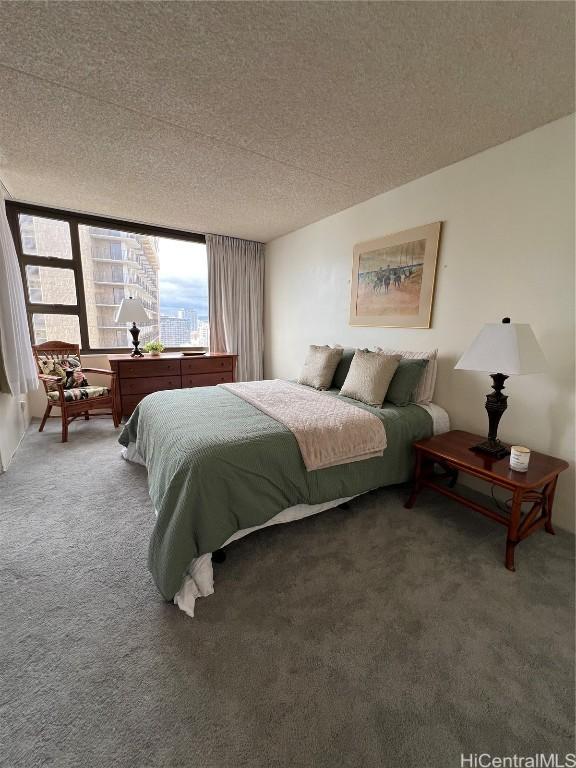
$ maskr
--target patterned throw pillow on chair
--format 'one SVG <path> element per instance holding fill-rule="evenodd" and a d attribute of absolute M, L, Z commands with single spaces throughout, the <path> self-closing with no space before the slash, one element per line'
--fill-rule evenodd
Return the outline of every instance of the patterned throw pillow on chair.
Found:
<path fill-rule="evenodd" d="M 65 379 L 65 371 L 62 367 L 60 359 L 49 358 L 45 358 L 38 358 L 38 365 L 42 374 L 49 376 L 56 376 L 61 379 Z M 55 391 L 57 388 L 56 382 L 45 382 L 47 391 Z"/>
<path fill-rule="evenodd" d="M 66 380 L 64 384 L 64 389 L 67 390 L 75 388 L 88 387 L 89 384 L 81 368 L 69 368 L 65 372 Z"/>
<path fill-rule="evenodd" d="M 38 363 L 42 374 L 52 376 L 58 376 L 66 389 L 76 386 L 87 386 L 88 384 L 82 372 L 82 380 L 85 383 L 79 384 L 68 383 L 75 371 L 81 371 L 81 363 L 78 357 L 71 355 L 62 356 L 56 355 L 51 355 L 38 358 Z M 47 391 L 57 391 L 57 384 L 54 382 L 47 382 Z"/>

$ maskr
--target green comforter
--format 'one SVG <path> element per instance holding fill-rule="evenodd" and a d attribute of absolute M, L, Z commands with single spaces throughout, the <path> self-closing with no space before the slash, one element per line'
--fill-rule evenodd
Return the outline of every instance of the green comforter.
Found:
<path fill-rule="evenodd" d="M 384 422 L 388 443 L 384 456 L 310 472 L 306 471 L 295 437 L 287 428 L 221 386 L 155 392 L 142 400 L 123 429 L 119 442 L 125 446 L 132 442 L 147 466 L 150 495 L 158 515 L 149 546 L 148 565 L 159 590 L 166 599 L 174 598 L 191 559 L 218 549 L 236 530 L 263 524 L 284 509 L 302 503 L 314 505 L 331 500 L 355 495 L 379 487 L 406 481 L 412 475 L 412 441 L 432 435 L 432 418 L 419 406 L 372 408 L 346 398 L 342 399 L 377 415 Z M 341 397 L 334 391 L 325 395 Z"/>

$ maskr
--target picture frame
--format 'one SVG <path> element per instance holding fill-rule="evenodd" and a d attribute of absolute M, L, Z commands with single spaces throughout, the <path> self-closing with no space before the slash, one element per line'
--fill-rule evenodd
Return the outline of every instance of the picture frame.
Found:
<path fill-rule="evenodd" d="M 350 311 L 350 324 L 357 326 L 400 327 L 407 328 L 430 328 L 434 293 L 436 270 L 442 222 L 436 222 L 399 232 L 355 245 L 353 253 Z"/>

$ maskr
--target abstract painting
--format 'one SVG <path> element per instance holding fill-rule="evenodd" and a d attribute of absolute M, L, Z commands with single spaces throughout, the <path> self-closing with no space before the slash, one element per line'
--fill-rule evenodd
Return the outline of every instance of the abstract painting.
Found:
<path fill-rule="evenodd" d="M 369 326 L 429 328 L 430 324 L 441 221 L 383 237 L 379 239 L 359 244 L 354 247 L 350 320 L 351 325 Z"/>

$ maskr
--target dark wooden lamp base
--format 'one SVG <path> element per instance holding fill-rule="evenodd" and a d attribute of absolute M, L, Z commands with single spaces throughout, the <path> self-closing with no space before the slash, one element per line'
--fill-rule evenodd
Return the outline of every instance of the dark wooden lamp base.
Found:
<path fill-rule="evenodd" d="M 500 459 L 510 454 L 510 450 L 502 443 L 497 439 L 493 441 L 488 439 L 470 448 L 471 451 L 488 455 L 495 459 Z"/>
<path fill-rule="evenodd" d="M 131 357 L 144 357 L 143 352 L 139 348 L 139 336 L 140 330 L 134 321 L 132 328 L 129 329 L 133 340 L 132 342 L 134 349 L 131 354 Z"/>
<path fill-rule="evenodd" d="M 497 432 L 500 419 L 507 407 L 507 396 L 502 393 L 507 376 L 500 373 L 490 374 L 493 381 L 493 392 L 486 395 L 486 409 L 488 413 L 489 425 L 488 439 L 470 447 L 471 451 L 488 455 L 495 459 L 500 459 L 510 454 L 509 450 L 497 437 Z"/>

